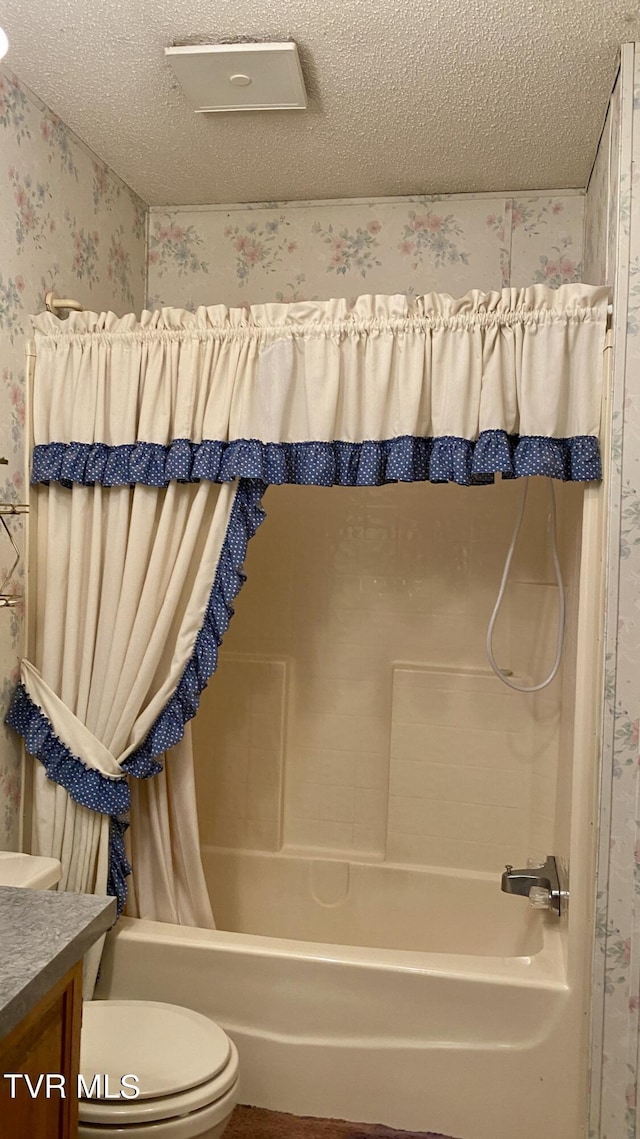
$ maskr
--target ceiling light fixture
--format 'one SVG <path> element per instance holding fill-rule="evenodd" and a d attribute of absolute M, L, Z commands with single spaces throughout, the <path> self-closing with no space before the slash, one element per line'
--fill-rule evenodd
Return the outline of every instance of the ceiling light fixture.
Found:
<path fill-rule="evenodd" d="M 6 54 L 8 50 L 8 39 L 4 31 L 0 26 L 0 59 L 2 59 Z"/>

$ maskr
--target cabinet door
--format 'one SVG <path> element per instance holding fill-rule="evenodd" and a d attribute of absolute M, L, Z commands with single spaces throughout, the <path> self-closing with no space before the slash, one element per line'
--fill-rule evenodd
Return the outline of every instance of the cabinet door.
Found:
<path fill-rule="evenodd" d="M 37 1094 L 32 1096 L 24 1079 L 10 1080 L 0 1078 L 0 1107 L 1 1133 L 12 1139 L 76 1139 L 78 1122 L 77 1079 L 79 1060 L 82 1005 L 82 965 L 80 961 L 13 1030 L 0 1044 L 0 1077 L 8 1073 L 26 1074 Z M 51 1081 L 48 1095 L 46 1079 L 38 1080 L 49 1073 L 64 1076 L 64 1097 L 55 1085 L 61 1081 Z M 11 1095 L 12 1083 L 15 1088 L 15 1097 Z"/>

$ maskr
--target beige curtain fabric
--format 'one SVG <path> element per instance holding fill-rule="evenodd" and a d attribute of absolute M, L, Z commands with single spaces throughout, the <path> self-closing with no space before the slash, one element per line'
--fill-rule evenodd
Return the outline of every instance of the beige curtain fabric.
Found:
<path fill-rule="evenodd" d="M 46 779 L 45 769 L 37 763 L 34 770 L 32 836 L 33 853 L 56 858 L 61 862 L 62 873 L 57 890 L 81 893 L 107 894 L 110 845 L 110 817 L 81 806 L 74 801 L 63 787 Z M 93 992 L 105 938 L 100 938 L 85 955 L 83 966 L 83 990 L 85 999 L 91 999 Z"/>
<path fill-rule="evenodd" d="M 237 486 L 173 484 L 162 492 L 144 486 L 109 488 L 40 486 L 35 489 L 36 548 L 35 662 L 23 661 L 21 680 L 32 700 L 46 713 L 58 738 L 89 767 L 116 781 L 122 780 L 121 763 L 140 745 L 176 687 L 203 622 Z M 34 787 L 34 833 L 36 852 L 59 858 L 64 866 L 60 889 L 104 893 L 107 881 L 109 817 L 78 803 L 39 769 Z M 173 808 L 171 823 L 161 831 L 174 848 L 165 853 L 166 864 L 193 866 L 193 834 L 198 835 L 194 800 L 179 819 Z M 172 777 L 164 781 L 184 809 L 194 788 L 190 769 L 190 743 L 186 743 Z M 201 893 L 179 905 L 181 912 L 205 916 L 209 907 L 201 872 L 182 873 L 180 888 Z M 159 820 L 161 811 L 152 794 L 139 796 L 139 828 L 152 826 L 151 811 Z M 154 900 L 148 897 L 151 872 L 142 866 L 146 914 L 153 916 Z M 158 906 L 164 908 L 164 886 L 160 883 Z"/>
<path fill-rule="evenodd" d="M 140 745 L 177 685 L 204 618 L 237 486 L 207 483 L 172 484 L 161 493 L 147 486 L 103 488 L 38 486 L 34 492 L 37 521 L 37 580 L 35 662 L 23 662 L 21 680 L 33 699 L 48 712 L 60 738 L 90 766 L 111 777 L 127 757 Z M 87 733 L 96 738 L 93 750 L 87 747 Z"/>
<path fill-rule="evenodd" d="M 64 326 L 49 313 L 34 320 L 38 354 L 47 354 L 52 381 L 35 407 L 35 442 L 122 445 L 138 440 L 167 446 L 174 440 L 254 440 L 278 442 L 381 440 L 404 436 L 477 438 L 483 431 L 502 430 L 510 435 L 566 437 L 598 435 L 600 415 L 600 361 L 609 295 L 607 288 L 579 284 L 551 290 L 542 285 L 484 293 L 474 291 L 459 299 L 433 293 L 413 299 L 402 296 L 362 296 L 352 303 L 345 300 L 257 305 L 239 308 L 201 307 L 194 313 L 170 308 L 117 319 L 113 314 L 72 313 Z"/>
<path fill-rule="evenodd" d="M 128 846 L 133 873 L 129 878 L 126 912 L 129 916 L 204 928 L 216 928 L 201 863 L 195 787 L 191 727 L 187 724 L 183 740 L 166 755 L 161 773 L 149 780 L 131 780 L 131 829 L 127 832 Z"/>

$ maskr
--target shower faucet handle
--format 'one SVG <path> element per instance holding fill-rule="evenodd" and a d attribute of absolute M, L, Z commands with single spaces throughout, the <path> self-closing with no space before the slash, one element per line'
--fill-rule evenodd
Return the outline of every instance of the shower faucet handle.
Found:
<path fill-rule="evenodd" d="M 529 893 L 529 902 L 532 908 L 547 909 L 551 908 L 552 903 L 550 890 L 544 887 L 533 886 Z"/>

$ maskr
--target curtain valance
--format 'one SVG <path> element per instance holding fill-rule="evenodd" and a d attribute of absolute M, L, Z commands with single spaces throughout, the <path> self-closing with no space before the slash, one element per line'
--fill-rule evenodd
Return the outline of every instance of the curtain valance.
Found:
<path fill-rule="evenodd" d="M 34 404 L 34 481 L 84 484 L 164 486 L 174 480 L 228 482 L 240 477 L 271 483 L 374 485 L 391 481 L 487 482 L 499 471 L 505 477 L 537 474 L 582 481 L 601 477 L 598 444 L 601 372 L 608 289 L 567 284 L 555 291 L 542 286 L 469 294 L 459 299 L 435 293 L 412 299 L 402 296 L 363 296 L 355 300 L 201 308 L 194 313 L 171 308 L 118 318 L 112 314 L 72 313 L 64 325 L 48 313 L 33 320 L 41 375 Z"/>

